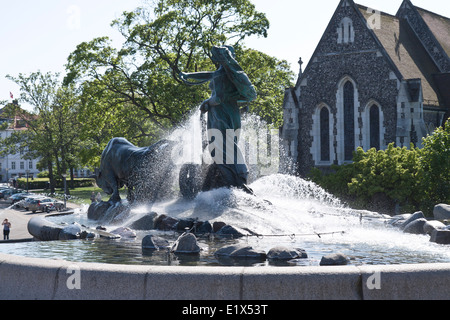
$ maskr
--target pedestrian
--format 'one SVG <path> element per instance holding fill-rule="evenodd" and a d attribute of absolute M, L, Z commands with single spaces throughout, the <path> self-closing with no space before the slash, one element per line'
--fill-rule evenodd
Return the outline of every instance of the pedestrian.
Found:
<path fill-rule="evenodd" d="M 98 202 L 102 202 L 102 197 L 100 192 L 98 192 L 96 197 L 96 201 Z"/>
<path fill-rule="evenodd" d="M 2 224 L 4 228 L 3 227 L 4 240 L 9 240 L 9 236 L 11 227 L 11 223 L 7 220 L 9 219 L 5 219 Z"/>
<path fill-rule="evenodd" d="M 95 192 L 92 192 L 91 197 L 90 196 L 91 203 L 94 203 L 96 201 L 96 197 Z"/>

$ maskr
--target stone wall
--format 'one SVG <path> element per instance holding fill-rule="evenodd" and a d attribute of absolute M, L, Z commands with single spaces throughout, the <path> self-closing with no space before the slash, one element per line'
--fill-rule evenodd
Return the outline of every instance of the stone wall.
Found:
<path fill-rule="evenodd" d="M 397 119 L 397 106 L 398 82 L 390 67 L 390 65 L 381 52 L 379 47 L 366 25 L 351 5 L 338 8 L 300 81 L 301 94 L 299 98 L 301 105 L 299 116 L 299 142 L 298 149 L 299 173 L 303 175 L 308 173 L 309 169 L 315 165 L 311 151 L 314 139 L 311 133 L 313 126 L 313 115 L 319 104 L 326 104 L 329 108 L 333 118 L 333 149 L 330 157 L 337 162 L 342 162 L 338 155 L 339 136 L 343 136 L 340 132 L 337 105 L 338 84 L 345 77 L 352 79 L 356 85 L 358 100 L 355 111 L 357 116 L 355 123 L 356 146 L 360 145 L 364 138 L 363 117 L 364 109 L 370 101 L 376 101 L 380 106 L 385 119 L 383 125 L 385 129 L 384 140 L 386 146 L 390 142 L 395 142 Z M 348 43 L 339 43 L 339 29 L 344 18 L 351 18 L 354 36 Z"/>

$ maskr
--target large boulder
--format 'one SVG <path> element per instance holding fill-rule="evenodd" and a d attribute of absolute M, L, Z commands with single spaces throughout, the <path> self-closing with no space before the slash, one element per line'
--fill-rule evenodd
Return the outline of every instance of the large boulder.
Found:
<path fill-rule="evenodd" d="M 332 254 L 324 256 L 323 256 L 320 262 L 320 266 L 331 266 L 346 265 L 348 264 L 350 259 L 345 255 L 341 253 L 334 253 L 336 254 Z"/>
<path fill-rule="evenodd" d="M 74 223 L 70 225 L 63 228 L 59 234 L 59 240 L 74 240 L 79 239 L 82 232 L 82 228 L 80 224 L 76 223 Z"/>
<path fill-rule="evenodd" d="M 142 230 L 146 231 L 155 229 L 155 221 L 158 215 L 154 212 L 150 212 L 137 220 L 130 224 L 130 228 L 134 230 Z"/>
<path fill-rule="evenodd" d="M 412 214 L 403 214 L 399 215 L 396 215 L 389 219 L 387 223 L 392 226 L 394 227 L 401 228 L 404 222 L 412 216 Z"/>
<path fill-rule="evenodd" d="M 100 202 L 91 204 L 88 210 L 88 219 L 103 222 L 101 223 L 109 224 L 125 220 L 130 214 L 131 208 L 127 201 L 113 202 L 112 201 L 106 202 Z"/>
<path fill-rule="evenodd" d="M 118 235 L 122 238 L 136 238 L 137 236 L 136 232 L 127 227 L 120 227 L 110 232 L 113 234 Z"/>
<path fill-rule="evenodd" d="M 165 239 L 157 236 L 151 235 L 146 235 L 142 240 L 142 244 L 141 244 L 143 249 L 152 250 L 160 250 L 161 248 L 165 248 L 169 247 L 169 242 Z"/>
<path fill-rule="evenodd" d="M 240 228 L 229 225 L 225 225 L 218 231 L 217 231 L 215 235 L 220 238 L 221 238 L 235 239 L 240 238 L 250 234 L 244 230 Z"/>
<path fill-rule="evenodd" d="M 170 231 L 175 229 L 177 224 L 178 224 L 179 220 L 175 218 L 162 214 L 155 219 L 154 224 L 154 228 L 158 230 L 165 231 Z"/>
<path fill-rule="evenodd" d="M 429 220 L 431 221 L 427 221 L 423 227 L 425 233 L 429 235 L 435 230 L 441 230 L 446 228 L 445 224 L 437 220 Z"/>
<path fill-rule="evenodd" d="M 102 220 L 100 219 L 105 216 L 106 212 L 112 205 L 112 203 L 101 201 L 103 202 L 95 202 L 90 205 L 88 209 L 88 219 L 96 221 Z"/>
<path fill-rule="evenodd" d="M 430 242 L 433 242 L 439 244 L 443 244 L 447 245 L 450 244 L 450 230 L 433 230 L 432 234 L 431 232 Z"/>
<path fill-rule="evenodd" d="M 212 224 L 208 221 L 203 221 L 205 222 L 202 222 L 196 227 L 195 232 L 198 234 L 208 234 L 213 232 L 213 228 Z"/>
<path fill-rule="evenodd" d="M 415 220 L 414 220 L 406 225 L 403 230 L 404 233 L 417 234 L 425 234 L 424 227 L 427 222 L 428 221 L 424 218 L 420 218 Z"/>
<path fill-rule="evenodd" d="M 295 259 L 307 258 L 308 257 L 306 253 L 303 249 L 290 249 L 286 247 L 282 246 L 278 246 L 269 250 L 267 254 L 267 259 L 275 261 L 285 261 Z"/>
<path fill-rule="evenodd" d="M 171 249 L 171 251 L 177 254 L 196 254 L 200 253 L 201 249 L 199 245 L 198 244 L 197 239 L 194 234 L 189 233 L 185 233 L 178 238 L 174 244 Z"/>
<path fill-rule="evenodd" d="M 216 258 L 222 258 L 245 259 L 254 259 L 265 260 L 267 256 L 265 252 L 261 250 L 257 250 L 250 246 L 243 244 L 236 244 L 232 245 L 226 246 L 218 250 L 214 254 Z"/>
<path fill-rule="evenodd" d="M 425 217 L 423 213 L 424 212 L 418 211 L 410 216 L 409 218 L 405 220 L 401 226 L 401 229 L 404 230 L 408 224 L 409 224 L 415 220 L 420 219 L 424 219 Z"/>
<path fill-rule="evenodd" d="M 446 220 L 450 219 L 450 205 L 446 204 L 439 204 L 435 206 L 433 212 L 434 218 L 437 220 Z"/>

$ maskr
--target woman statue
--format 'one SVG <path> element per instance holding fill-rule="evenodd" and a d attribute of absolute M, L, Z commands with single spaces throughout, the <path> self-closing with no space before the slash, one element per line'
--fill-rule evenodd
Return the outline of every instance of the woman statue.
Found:
<path fill-rule="evenodd" d="M 180 73 L 180 77 L 187 85 L 199 85 L 209 82 L 212 93 L 210 98 L 204 101 L 201 105 L 201 109 L 202 113 L 208 113 L 207 127 L 208 131 L 209 149 L 216 166 L 220 171 L 223 181 L 221 186 L 233 186 L 246 188 L 248 170 L 238 144 L 241 126 L 241 114 L 240 105 L 255 100 L 257 96 L 256 91 L 254 87 L 245 73 L 236 60 L 234 48 L 230 46 L 215 47 L 211 49 L 212 61 L 220 67 L 215 71 L 211 72 L 187 73 Z"/>

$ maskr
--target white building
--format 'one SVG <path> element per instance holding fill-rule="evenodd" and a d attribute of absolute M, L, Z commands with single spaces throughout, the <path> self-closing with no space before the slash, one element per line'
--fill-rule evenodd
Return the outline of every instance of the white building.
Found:
<path fill-rule="evenodd" d="M 0 158 L 0 182 L 7 182 L 11 179 L 16 178 L 27 177 L 27 173 L 30 179 L 37 176 L 40 171 L 36 168 L 39 161 L 39 159 L 29 160 L 24 159 L 24 154 L 16 154 L 14 155 L 7 155 Z M 9 137 L 10 137 L 12 133 L 18 130 L 26 130 L 26 128 L 18 127 L 15 124 L 14 128 L 3 130 L 0 131 L 0 141 Z"/>

